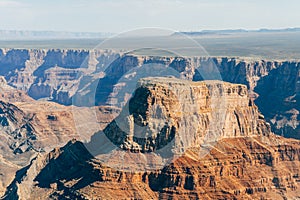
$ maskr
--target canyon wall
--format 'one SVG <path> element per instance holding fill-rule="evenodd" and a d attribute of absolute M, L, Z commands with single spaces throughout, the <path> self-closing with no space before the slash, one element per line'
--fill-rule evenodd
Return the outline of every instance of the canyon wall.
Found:
<path fill-rule="evenodd" d="M 120 56 L 119 53 L 116 53 L 110 50 L 96 50 L 92 51 L 82 50 L 46 50 L 40 49 L 36 50 L 30 49 L 0 49 L 0 75 L 3 75 L 7 79 L 8 84 L 18 89 L 26 91 L 28 95 L 35 99 L 43 99 L 55 101 L 61 104 L 70 105 L 72 102 L 71 98 L 77 91 L 86 86 L 81 84 L 91 82 L 95 79 L 101 77 L 101 73 L 93 74 L 91 73 L 99 72 L 113 61 Z M 84 81 L 80 82 L 82 78 Z"/>
<path fill-rule="evenodd" d="M 255 101 L 276 134 L 282 135 L 287 137 L 300 138 L 299 111 L 299 82 L 299 69 L 300 63 L 295 61 L 277 61 L 255 60 L 232 58 L 167 57 L 147 56 L 139 56 L 120 53 L 109 50 L 54 50 L 0 49 L 0 75 L 5 77 L 9 85 L 25 91 L 34 99 L 44 99 L 54 101 L 66 105 L 74 104 L 81 106 L 105 105 L 109 104 L 120 107 L 125 105 L 133 91 L 126 91 L 130 83 L 146 76 L 172 75 L 178 78 L 197 81 L 207 79 L 218 79 L 233 83 L 238 83 L 247 85 L 250 95 Z"/>

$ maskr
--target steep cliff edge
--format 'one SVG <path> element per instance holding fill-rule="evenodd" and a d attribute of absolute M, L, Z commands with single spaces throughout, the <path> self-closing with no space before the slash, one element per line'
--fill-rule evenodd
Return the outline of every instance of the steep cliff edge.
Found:
<path fill-rule="evenodd" d="M 283 62 L 280 67 L 273 70 L 266 76 L 260 79 L 257 83 L 255 90 L 259 95 L 259 96 L 256 100 L 257 105 L 260 107 L 262 112 L 265 113 L 266 118 L 272 123 L 273 129 L 277 134 L 288 137 L 292 137 L 300 139 L 300 123 L 299 125 L 300 118 L 299 114 L 300 108 L 300 63 L 294 62 Z"/>
<path fill-rule="evenodd" d="M 222 75 L 223 80 L 235 83 L 242 83 L 247 85 L 251 94 L 251 97 L 254 98 L 257 105 L 265 116 L 267 121 L 270 122 L 272 129 L 276 134 L 299 139 L 300 137 L 300 129 L 299 122 L 300 118 L 299 113 L 300 108 L 299 105 L 299 91 L 300 63 L 296 61 L 242 61 L 235 59 L 221 58 L 223 59 L 214 59 Z"/>
<path fill-rule="evenodd" d="M 169 78 L 146 78 L 139 81 L 139 86 L 134 95 L 119 117 L 128 119 L 132 123 L 123 123 L 116 118 L 104 131 L 111 142 L 120 147 L 116 150 L 124 153 L 123 161 L 118 157 L 109 156 L 116 163 L 120 162 L 133 163 L 129 171 L 116 170 L 101 162 L 87 151 L 86 144 L 73 140 L 63 147 L 55 149 L 48 154 L 39 156 L 32 160 L 31 164 L 18 172 L 16 177 L 7 189 L 5 198 L 36 199 L 34 198 L 53 199 L 67 198 L 76 199 L 111 198 L 166 199 L 170 198 L 178 199 L 274 199 L 299 198 L 300 148 L 300 141 L 282 138 L 271 133 L 269 127 L 249 97 L 245 86 L 216 81 L 198 82 L 192 82 Z M 174 139 L 175 143 L 172 148 L 185 147 L 183 154 L 166 166 L 159 169 L 135 172 L 135 167 L 139 162 L 131 162 L 137 154 L 143 156 L 150 152 L 155 152 Z M 219 126 L 216 122 L 220 117 L 223 112 L 225 121 L 221 128 L 223 134 L 213 143 L 208 154 L 200 155 L 201 150 L 208 147 L 200 143 L 208 128 L 218 133 L 218 129 L 212 129 Z M 185 141 L 184 135 L 188 136 Z"/>
<path fill-rule="evenodd" d="M 144 78 L 139 81 L 135 92 L 132 98 L 124 108 L 122 113 L 110 124 L 103 130 L 107 137 L 116 145 L 125 150 L 149 152 L 162 148 L 174 139 L 175 141 L 174 145 L 178 148 L 187 148 L 191 146 L 198 146 L 204 143 L 232 137 L 266 135 L 270 134 L 270 125 L 264 121 L 263 116 L 259 113 L 257 108 L 248 96 L 247 87 L 243 85 L 236 85 L 220 81 L 207 81 L 195 82 L 171 78 L 161 78 L 153 77 L 151 78 Z"/>

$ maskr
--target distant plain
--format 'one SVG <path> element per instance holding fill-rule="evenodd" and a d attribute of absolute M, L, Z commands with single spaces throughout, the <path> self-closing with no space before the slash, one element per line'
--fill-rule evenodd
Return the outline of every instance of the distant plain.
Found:
<path fill-rule="evenodd" d="M 186 36 L 170 36 L 148 37 L 119 37 L 104 39 L 80 39 L 38 40 L 0 40 L 0 48 L 40 49 L 92 49 L 94 48 L 132 51 L 137 54 L 143 54 L 161 56 L 175 55 L 190 56 L 205 56 L 228 57 L 237 57 L 253 59 L 282 60 L 299 60 L 300 56 L 300 32 L 285 32 L 283 33 L 251 33 L 225 34 L 198 36 L 193 38 Z M 151 50 L 147 49 L 152 47 L 155 48 Z M 199 49 L 198 44 L 203 47 Z"/>

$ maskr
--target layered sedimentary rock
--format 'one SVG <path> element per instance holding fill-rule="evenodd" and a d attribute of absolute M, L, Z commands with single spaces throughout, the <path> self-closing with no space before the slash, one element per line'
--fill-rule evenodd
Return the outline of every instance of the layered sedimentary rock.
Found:
<path fill-rule="evenodd" d="M 126 55 L 126 57 L 118 61 L 118 65 L 110 65 L 112 69 L 105 71 L 105 77 L 100 79 L 95 99 L 97 103 L 102 104 L 123 105 L 131 91 L 127 91 L 126 87 L 135 79 L 131 76 L 139 76 L 139 78 L 149 76 L 160 76 L 155 72 L 160 69 L 162 75 L 172 75 L 182 79 L 198 81 L 199 80 L 208 80 L 213 79 L 222 80 L 233 83 L 238 83 L 247 85 L 251 98 L 255 100 L 267 120 L 271 125 L 273 131 L 277 134 L 289 137 L 299 138 L 299 102 L 299 74 L 299 62 L 285 61 L 267 61 L 263 60 L 259 61 L 247 60 L 232 58 L 202 58 L 192 57 L 194 58 L 140 56 Z M 163 66 L 170 68 L 170 70 L 164 69 Z M 127 66 L 129 62 L 132 66 Z"/>
<path fill-rule="evenodd" d="M 28 49 L 0 49 L 0 75 L 4 75 L 8 83 L 12 86 L 25 91 L 34 99 L 39 99 L 43 98 L 58 102 L 62 104 L 68 105 L 72 103 L 71 97 L 73 96 L 76 91 L 86 87 L 81 80 L 82 78 L 86 84 L 101 76 L 101 71 L 114 60 L 119 57 L 119 54 L 109 50 L 95 50 L 91 51 L 83 50 L 46 50 L 40 49 L 34 50 Z M 91 74 L 99 71 L 100 74 Z"/>
<path fill-rule="evenodd" d="M 257 108 L 248 96 L 247 87 L 243 85 L 236 85 L 220 81 L 208 81 L 194 82 L 171 78 L 159 78 L 153 77 L 141 79 L 138 83 L 138 85 L 133 97 L 124 108 L 123 111 L 104 131 L 107 137 L 115 144 L 126 150 L 147 152 L 162 148 L 176 137 L 181 139 L 175 142 L 176 148 L 186 148 L 217 140 L 223 138 L 260 135 L 267 135 L 271 132 L 269 124 L 265 123 L 263 116 L 259 113 Z"/>
<path fill-rule="evenodd" d="M 117 118 L 103 132 L 115 145 L 119 146 L 116 151 L 122 152 L 124 158 L 109 156 L 116 163 L 130 163 L 129 170 L 118 170 L 111 167 L 106 163 L 102 163 L 87 150 L 87 144 L 72 140 L 65 146 L 61 148 L 56 148 L 47 155 L 41 155 L 34 158 L 28 166 L 18 172 L 16 177 L 7 189 L 4 198 L 34 199 L 38 198 L 49 199 L 69 198 L 74 199 L 112 198 L 163 199 L 270 199 L 288 199 L 299 198 L 300 143 L 296 140 L 282 138 L 271 133 L 269 127 L 248 95 L 246 86 L 213 81 L 195 83 L 171 78 L 147 78 L 141 80 L 133 97 L 124 108 L 121 114 L 124 123 Z M 175 140 L 173 147 L 186 147 L 180 156 L 167 165 L 159 169 L 139 171 L 134 171 L 139 162 L 131 162 L 135 155 L 145 156 L 149 153 L 154 153 L 171 140 Z M 218 129 L 212 129 L 219 126 L 216 121 L 220 121 L 221 113 L 225 113 L 220 137 L 212 143 L 208 153 L 204 155 L 199 154 L 203 148 L 208 148 L 200 141 L 205 135 L 211 133 L 205 129 L 211 129 L 214 133 L 218 133 Z M 184 138 L 193 134 L 194 137 Z M 224 107 L 222 101 L 227 101 Z"/>
<path fill-rule="evenodd" d="M 289 137 L 299 138 L 299 105 L 297 101 L 299 97 L 299 62 L 293 61 L 252 60 L 248 59 L 226 58 L 174 57 L 140 56 L 120 53 L 108 50 L 38 50 L 16 49 L 0 49 L 0 74 L 5 77 L 9 85 L 23 90 L 36 99 L 46 99 L 67 105 L 74 104 L 82 106 L 90 106 L 108 104 L 118 106 L 124 105 L 133 91 L 127 91 L 126 87 L 135 77 L 142 78 L 142 74 L 149 76 L 173 75 L 179 78 L 191 80 L 216 79 L 234 83 L 247 84 L 251 96 L 260 108 L 275 133 Z M 144 67 L 150 70 L 139 72 L 139 69 Z"/>
<path fill-rule="evenodd" d="M 34 199 L 38 198 L 49 199 L 69 198 L 74 199 L 88 199 L 97 198 L 108 199 L 112 198 L 165 199 L 171 198 L 176 199 L 295 199 L 299 198 L 299 157 L 300 149 L 299 142 L 278 138 L 283 144 L 274 144 L 276 138 L 266 145 L 265 141 L 260 138 L 233 138 L 220 140 L 208 155 L 201 159 L 198 159 L 197 149 L 188 150 L 184 155 L 169 165 L 160 170 L 141 173 L 119 171 L 106 166 L 93 158 L 80 142 L 71 142 L 61 149 L 55 149 L 46 157 L 39 157 L 34 160 L 27 170 L 20 172 L 19 177 L 15 179 L 7 190 L 5 198 Z"/>
<path fill-rule="evenodd" d="M 34 100 L 28 96 L 25 91 L 15 89 L 14 87 L 8 85 L 6 80 L 5 77 L 1 76 L 0 77 L 0 91 L 1 91 L 0 95 L 0 99 L 3 100 L 11 102 L 17 102 L 15 101 L 22 102 L 31 102 Z"/>
<path fill-rule="evenodd" d="M 45 154 L 52 150 L 55 147 L 59 147 L 65 145 L 70 139 L 75 138 L 79 140 L 83 140 L 90 137 L 95 132 L 104 128 L 108 123 L 112 121 L 115 116 L 119 112 L 117 108 L 106 107 L 92 108 L 73 108 L 67 107 L 51 102 L 37 102 L 32 100 L 31 102 L 16 102 L 13 104 L 0 100 L 0 184 L 0 197 L 4 194 L 6 188 L 12 180 L 17 170 L 27 165 L 34 156 L 41 154 Z M 78 134 L 78 130 L 84 131 L 84 134 Z M 98 116 L 95 120 L 95 113 Z"/>

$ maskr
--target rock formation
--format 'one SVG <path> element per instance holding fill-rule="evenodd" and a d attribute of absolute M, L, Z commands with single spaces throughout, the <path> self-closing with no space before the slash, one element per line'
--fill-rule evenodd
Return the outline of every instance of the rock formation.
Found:
<path fill-rule="evenodd" d="M 96 75 L 91 73 L 96 72 L 100 72 L 115 59 L 119 57 L 119 53 L 116 53 L 110 50 L 96 50 L 92 51 L 80 50 L 49 50 L 37 49 L 39 50 L 0 49 L 0 75 L 4 76 L 10 85 L 18 89 L 26 91 L 32 98 L 37 99 L 43 98 L 48 99 L 67 105 L 71 104 L 72 102 L 71 98 L 77 90 L 79 90 L 86 85 L 79 84 L 82 78 L 86 84 L 87 83 L 91 82 L 95 79 L 101 77 L 101 73 Z"/>
<path fill-rule="evenodd" d="M 111 104 L 117 106 L 123 105 L 126 101 L 128 93 L 126 89 L 126 85 L 130 84 L 134 78 L 131 77 L 134 72 L 138 78 L 149 76 L 172 75 L 173 72 L 176 77 L 184 79 L 197 81 L 198 80 L 218 79 L 233 83 L 245 84 L 248 88 L 251 98 L 254 99 L 269 123 L 270 123 L 273 131 L 277 134 L 282 135 L 287 137 L 300 138 L 299 133 L 299 105 L 296 100 L 299 100 L 299 62 L 269 61 L 260 61 L 244 60 L 232 58 L 183 58 L 140 56 L 127 55 L 117 60 L 109 66 L 105 72 L 105 76 L 99 80 L 98 87 L 95 99 L 96 104 Z M 169 67 L 176 72 L 170 70 L 164 73 L 162 67 L 159 68 L 161 74 L 155 73 L 155 67 L 160 65 Z M 148 70 L 140 70 L 141 66 L 151 68 Z"/>
<path fill-rule="evenodd" d="M 29 161 L 38 154 L 47 153 L 55 147 L 59 147 L 65 145 L 70 139 L 75 138 L 82 140 L 86 137 L 90 137 L 94 132 L 103 129 L 115 116 L 119 112 L 117 108 L 105 107 L 82 108 L 78 107 L 68 107 L 52 102 L 36 101 L 28 96 L 24 92 L 7 85 L 6 80 L 2 77 L 0 77 L 0 154 L 0 197 L 4 194 L 6 187 L 10 184 L 14 177 L 17 170 L 28 165 Z M 84 130 L 85 135 L 79 135 L 77 130 Z M 86 126 L 86 120 L 89 120 L 88 126 Z M 78 116 L 82 117 L 79 121 Z M 97 114 L 97 119 L 94 118 Z"/>
<path fill-rule="evenodd" d="M 265 123 L 263 116 L 258 112 L 257 108 L 248 96 L 247 87 L 243 85 L 234 85 L 226 82 L 216 81 L 210 81 L 194 82 L 171 78 L 157 78 L 153 77 L 141 79 L 138 83 L 138 85 L 133 97 L 124 108 L 122 113 L 110 124 L 103 130 L 107 137 L 116 145 L 126 150 L 147 152 L 162 148 L 177 136 L 181 140 L 175 141 L 174 145 L 178 148 L 187 148 L 191 146 L 198 146 L 204 143 L 214 141 L 224 138 L 246 136 L 267 135 L 271 132 L 269 124 Z"/>
<path fill-rule="evenodd" d="M 123 123 L 117 118 L 107 126 L 103 133 L 116 145 L 120 147 L 115 151 L 124 152 L 124 162 L 132 164 L 129 171 L 112 168 L 106 163 L 102 163 L 86 149 L 87 144 L 74 140 L 61 148 L 56 148 L 48 154 L 35 157 L 28 166 L 18 171 L 16 177 L 7 188 L 4 198 L 13 199 L 66 199 L 123 198 L 146 199 L 287 199 L 299 198 L 300 148 L 300 142 L 292 139 L 287 139 L 274 135 L 250 98 L 247 91 L 246 86 L 215 81 L 197 82 L 182 81 L 172 78 L 147 78 L 141 80 L 133 96 L 119 116 L 125 119 Z M 179 157 L 160 169 L 139 171 L 134 170 L 138 162 L 131 162 L 135 155 L 145 156 L 149 151 L 154 153 L 171 140 L 175 141 L 173 148 L 185 146 L 184 151 Z M 213 142 L 208 154 L 199 155 L 203 148 L 208 148 L 201 141 L 207 128 L 218 133 L 218 129 L 212 129 L 219 126 L 215 121 L 220 120 L 221 113 L 225 113 L 224 118 L 225 122 L 222 126 L 221 137 Z M 111 156 L 110 159 L 116 163 L 121 163 L 120 158 Z M 181 138 L 186 134 L 194 137 L 188 138 Z"/>
<path fill-rule="evenodd" d="M 8 146 L 13 150 L 14 154 L 21 153 L 28 151 L 32 148 L 32 140 L 36 140 L 35 130 L 34 129 L 31 122 L 31 117 L 26 116 L 24 112 L 14 105 L 9 103 L 6 103 L 2 101 L 0 101 L 0 124 L 3 141 L 8 141 L 8 143 L 13 142 Z M 5 133 L 7 134 L 2 134 Z"/>
<path fill-rule="evenodd" d="M 53 101 L 66 105 L 75 104 L 81 106 L 107 105 L 122 106 L 126 103 L 131 93 L 123 90 L 132 81 L 134 73 L 138 74 L 138 68 L 142 66 L 148 67 L 151 69 L 155 66 L 162 65 L 170 69 L 166 74 L 173 70 L 175 73 L 176 77 L 189 80 L 218 79 L 233 83 L 246 84 L 249 90 L 250 96 L 254 99 L 269 123 L 276 134 L 282 135 L 287 137 L 300 138 L 299 133 L 300 128 L 299 121 L 299 105 L 296 100 L 299 100 L 299 62 L 293 61 L 252 60 L 248 59 L 228 58 L 172 57 L 140 56 L 120 53 L 109 50 L 46 50 L 38 49 L 34 50 L 20 49 L 0 49 L 0 75 L 5 77 L 9 85 L 25 91 L 34 99 L 45 99 Z M 157 70 L 151 70 L 151 73 L 142 71 L 148 75 L 155 76 L 163 75 L 158 73 L 153 73 Z M 210 73 L 213 68 L 215 71 L 207 77 L 203 77 L 203 73 Z M 136 75 L 135 80 L 144 76 Z"/>
<path fill-rule="evenodd" d="M 34 100 L 28 96 L 25 92 L 25 91 L 15 89 L 14 87 L 8 85 L 6 80 L 5 77 L 1 76 L 0 77 L 0 91 L 1 91 L 0 95 L 0 99 L 3 100 L 11 102 L 30 102 Z"/>

